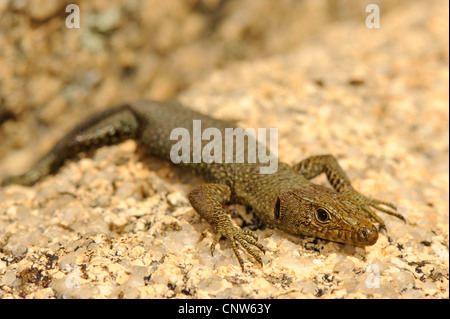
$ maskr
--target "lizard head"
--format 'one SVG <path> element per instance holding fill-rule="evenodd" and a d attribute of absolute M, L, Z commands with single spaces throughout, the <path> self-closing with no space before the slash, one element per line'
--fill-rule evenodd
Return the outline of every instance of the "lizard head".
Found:
<path fill-rule="evenodd" d="M 327 240 L 359 246 L 367 246 L 375 244 L 378 238 L 378 232 L 376 228 L 368 219 L 358 203 L 350 198 L 321 185 L 311 184 L 301 189 L 294 189 L 282 192 L 278 194 L 274 209 L 274 219 L 279 228 L 287 232 L 294 234 L 307 235 L 322 238 Z"/>

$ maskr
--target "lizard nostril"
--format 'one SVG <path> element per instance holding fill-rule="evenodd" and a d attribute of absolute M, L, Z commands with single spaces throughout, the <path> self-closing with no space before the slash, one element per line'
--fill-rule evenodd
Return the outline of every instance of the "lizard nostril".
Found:
<path fill-rule="evenodd" d="M 370 228 L 363 226 L 358 229 L 358 236 L 360 240 L 364 242 L 368 245 L 372 245 L 375 244 L 378 238 L 378 233 L 375 227 L 376 226 L 371 225 L 373 226 Z"/>

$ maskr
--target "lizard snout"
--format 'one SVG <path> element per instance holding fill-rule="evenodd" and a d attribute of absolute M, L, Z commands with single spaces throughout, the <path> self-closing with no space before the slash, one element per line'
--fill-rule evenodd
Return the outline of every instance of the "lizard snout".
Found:
<path fill-rule="evenodd" d="M 378 232 L 375 226 L 371 224 L 371 227 L 363 226 L 358 229 L 358 240 L 365 245 L 369 246 L 375 244 L 378 238 Z"/>

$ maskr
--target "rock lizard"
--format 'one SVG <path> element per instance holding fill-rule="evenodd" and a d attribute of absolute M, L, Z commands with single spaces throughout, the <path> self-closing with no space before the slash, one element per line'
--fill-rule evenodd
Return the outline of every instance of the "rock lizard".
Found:
<path fill-rule="evenodd" d="M 378 223 L 382 229 L 386 225 L 373 209 L 392 215 L 404 220 L 403 216 L 396 212 L 396 206 L 391 203 L 367 197 L 356 191 L 352 186 L 348 177 L 332 155 L 320 155 L 307 158 L 292 166 L 279 161 L 277 171 L 273 174 L 260 174 L 261 163 L 186 163 L 180 163 L 204 178 L 206 183 L 194 188 L 188 195 L 191 205 L 212 227 L 216 234 L 211 246 L 211 255 L 219 240 L 224 236 L 228 241 L 240 265 L 244 271 L 244 262 L 238 250 L 238 243 L 262 265 L 262 259 L 255 247 L 265 253 L 265 248 L 258 241 L 255 233 L 233 225 L 224 208 L 226 203 L 238 203 L 249 207 L 267 226 L 280 229 L 290 234 L 312 236 L 328 240 L 362 247 L 374 244 L 378 238 L 378 229 L 372 222 Z M 54 174 L 64 163 L 66 159 L 73 158 L 80 152 L 93 150 L 99 147 L 118 143 L 128 139 L 135 139 L 148 150 L 150 154 L 170 160 L 170 151 L 175 142 L 168 137 L 174 128 L 182 127 L 192 131 L 193 120 L 202 120 L 202 127 L 216 127 L 222 132 L 227 128 L 237 127 L 234 123 L 216 119 L 184 107 L 180 103 L 173 101 L 160 102 L 143 100 L 108 109 L 93 116 L 77 126 L 63 138 L 27 172 L 21 175 L 9 177 L 3 181 L 3 185 L 16 184 L 31 185 L 50 174 Z M 312 183 L 310 179 L 324 172 L 334 189 Z"/>

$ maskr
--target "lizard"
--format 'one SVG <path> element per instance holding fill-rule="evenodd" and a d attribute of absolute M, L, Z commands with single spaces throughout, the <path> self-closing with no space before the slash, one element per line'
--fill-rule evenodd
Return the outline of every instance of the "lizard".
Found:
<path fill-rule="evenodd" d="M 243 163 L 179 163 L 202 177 L 205 183 L 195 187 L 188 195 L 189 202 L 197 213 L 211 225 L 216 234 L 213 239 L 210 249 L 212 255 L 220 239 L 224 237 L 229 243 L 243 271 L 245 263 L 239 252 L 238 244 L 244 248 L 257 262 L 263 265 L 262 259 L 256 248 L 265 254 L 265 249 L 254 232 L 233 225 L 224 207 L 226 204 L 233 203 L 245 205 L 268 226 L 294 235 L 311 236 L 337 242 L 363 247 L 375 244 L 378 238 L 380 229 L 386 229 L 384 222 L 377 214 L 375 210 L 395 216 L 405 221 L 394 204 L 365 196 L 354 189 L 349 178 L 333 155 L 316 155 L 307 158 L 292 166 L 279 161 L 276 172 L 272 174 L 260 174 L 259 168 L 262 163 L 251 163 L 247 160 Z M 133 139 L 146 148 L 150 154 L 170 160 L 170 151 L 175 142 L 169 138 L 172 129 L 182 127 L 191 132 L 193 128 L 193 120 L 201 120 L 204 127 L 216 127 L 222 132 L 227 128 L 237 127 L 233 122 L 216 119 L 185 107 L 176 101 L 153 101 L 141 100 L 106 109 L 92 116 L 77 126 L 68 133 L 28 171 L 20 175 L 7 177 L 2 183 L 3 187 L 12 184 L 32 185 L 48 175 L 55 174 L 67 159 L 74 158 L 78 153 L 91 151 L 103 146 L 116 144 L 128 139 Z M 325 173 L 329 182 L 334 189 L 309 181 L 321 173 Z"/>

